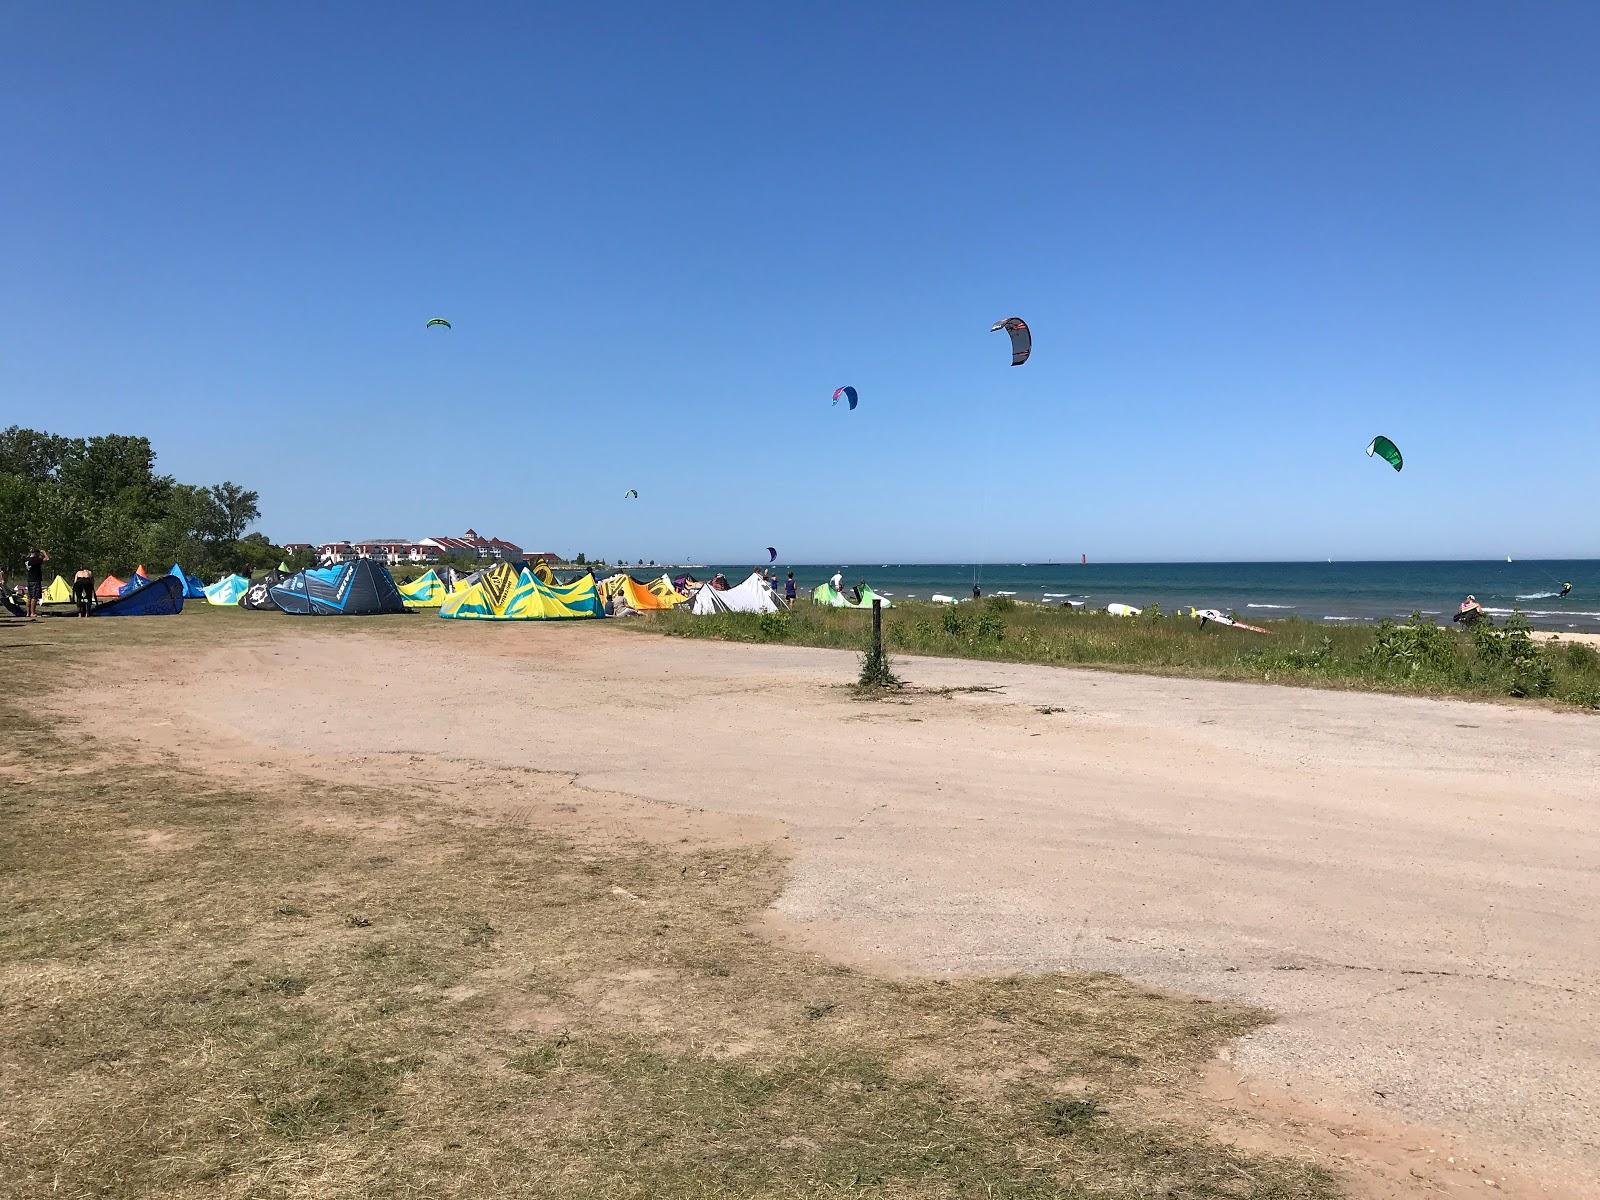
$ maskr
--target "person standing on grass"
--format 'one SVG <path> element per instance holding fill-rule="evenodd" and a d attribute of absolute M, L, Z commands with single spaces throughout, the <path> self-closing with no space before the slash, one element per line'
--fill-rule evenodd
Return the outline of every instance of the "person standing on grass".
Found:
<path fill-rule="evenodd" d="M 787 573 L 784 588 L 784 594 L 786 602 L 792 606 L 796 598 L 796 584 L 793 571 L 792 570 Z"/>
<path fill-rule="evenodd" d="M 27 572 L 27 615 L 30 620 L 36 619 L 43 590 L 43 575 L 45 563 L 49 561 L 49 554 L 41 548 L 35 547 L 25 561 Z"/>
<path fill-rule="evenodd" d="M 74 575 L 72 588 L 74 600 L 77 606 L 79 617 L 87 617 L 94 602 L 94 580 L 92 572 L 87 568 L 80 568 Z"/>

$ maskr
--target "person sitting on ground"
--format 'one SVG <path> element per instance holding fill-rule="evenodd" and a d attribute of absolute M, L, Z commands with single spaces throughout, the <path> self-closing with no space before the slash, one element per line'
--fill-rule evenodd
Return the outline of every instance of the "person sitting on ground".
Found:
<path fill-rule="evenodd" d="M 25 615 L 26 611 L 24 607 L 16 602 L 11 593 L 4 568 L 0 566 L 0 606 L 12 615 L 20 617 Z"/>
<path fill-rule="evenodd" d="M 36 619 L 43 590 L 43 577 L 44 566 L 49 560 L 49 554 L 41 548 L 35 547 L 25 561 L 27 572 L 27 592 L 26 611 L 29 619 Z"/>
<path fill-rule="evenodd" d="M 1456 615 L 1453 620 L 1459 623 L 1471 625 L 1486 615 L 1482 606 L 1473 595 L 1469 595 L 1461 604 Z"/>
<path fill-rule="evenodd" d="M 72 587 L 73 598 L 77 608 L 79 617 L 88 617 L 94 602 L 94 581 L 92 572 L 87 568 L 80 568 L 74 575 Z"/>
<path fill-rule="evenodd" d="M 715 590 L 729 590 L 730 585 L 724 574 L 719 572 L 715 574 L 711 582 L 711 587 Z"/>

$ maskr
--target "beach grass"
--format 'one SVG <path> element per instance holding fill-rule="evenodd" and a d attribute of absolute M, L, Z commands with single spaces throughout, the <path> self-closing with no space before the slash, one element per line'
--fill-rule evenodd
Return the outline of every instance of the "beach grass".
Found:
<path fill-rule="evenodd" d="M 1470 632 L 1434 625 L 1419 616 L 1406 623 L 1324 625 L 1300 620 L 1273 621 L 1266 636 L 1151 611 L 1133 619 L 993 598 L 954 607 L 907 601 L 883 612 L 885 642 L 891 653 L 1125 670 L 1144 673 L 1482 699 L 1526 698 L 1586 709 L 1600 709 L 1600 653 L 1579 642 L 1537 641 L 1517 618 Z M 653 616 L 632 626 L 678 636 L 867 650 L 870 612 L 813 605 L 803 600 L 788 614 L 697 616 L 680 611 Z"/>
<path fill-rule="evenodd" d="M 1213 1131 L 1186 1086 L 1222 1044 L 1268 1019 L 1257 1010 L 1158 993 L 1105 974 L 1048 974 L 996 979 L 887 980 L 764 939 L 752 924 L 782 886 L 785 864 L 771 849 L 570 842 L 526 823 L 495 822 L 400 779 L 358 774 L 335 782 L 300 776 L 280 754 L 264 758 L 257 776 L 207 776 L 177 758 L 118 740 L 119 731 L 62 727 L 52 715 L 73 689 L 119 673 L 118 648 L 157 645 L 176 660 L 234 640 L 244 619 L 264 650 L 299 627 L 286 620 L 224 611 L 170 621 L 42 623 L 1 643 L 9 683 L 0 705 L 0 1165 L 2 1197 L 718 1197 L 1149 1197 L 1318 1200 L 1340 1194 L 1328 1173 L 1306 1162 L 1247 1149 Z M 414 638 L 430 621 L 336 622 L 372 637 Z"/>

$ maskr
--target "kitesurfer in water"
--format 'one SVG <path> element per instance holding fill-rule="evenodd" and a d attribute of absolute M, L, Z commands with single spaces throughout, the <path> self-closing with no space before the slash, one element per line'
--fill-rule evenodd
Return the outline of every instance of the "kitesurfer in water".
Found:
<path fill-rule="evenodd" d="M 1573 584 L 1571 581 L 1565 581 L 1562 585 L 1559 595 L 1560 598 L 1564 598 L 1572 592 Z"/>

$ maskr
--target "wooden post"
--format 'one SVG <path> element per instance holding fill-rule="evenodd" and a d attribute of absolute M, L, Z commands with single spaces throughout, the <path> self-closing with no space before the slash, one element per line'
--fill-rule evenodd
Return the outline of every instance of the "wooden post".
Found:
<path fill-rule="evenodd" d="M 877 660 L 882 661 L 882 643 L 881 600 L 875 597 L 872 603 L 872 646 L 874 655 Z"/>

